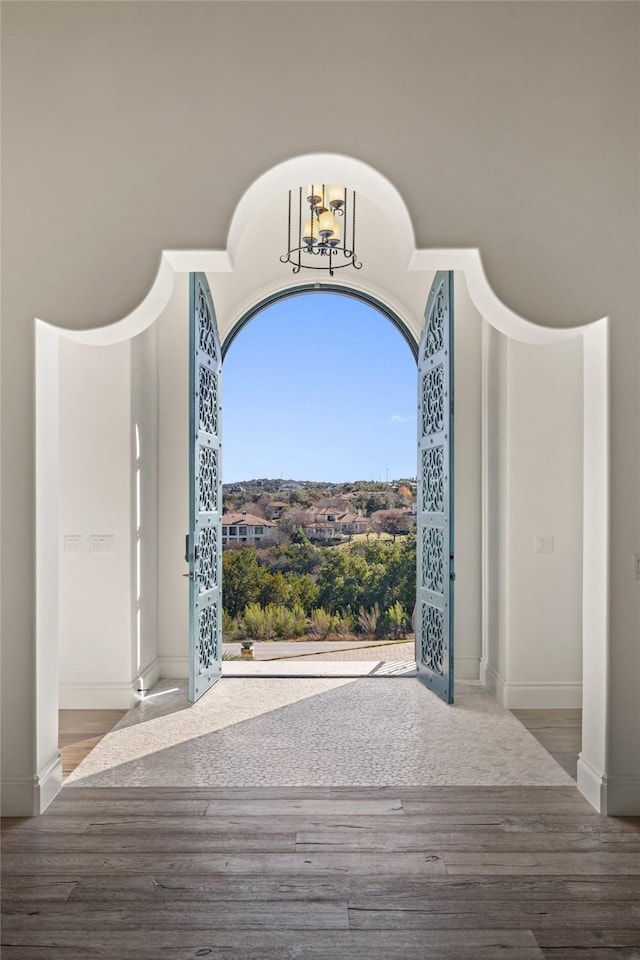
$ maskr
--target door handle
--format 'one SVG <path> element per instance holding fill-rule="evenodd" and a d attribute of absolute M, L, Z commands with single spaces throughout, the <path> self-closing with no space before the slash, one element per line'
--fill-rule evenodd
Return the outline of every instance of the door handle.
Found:
<path fill-rule="evenodd" d="M 188 572 L 190 573 L 186 573 L 182 574 L 182 576 L 190 579 L 191 580 L 195 579 L 194 578 L 194 576 L 193 572 Z"/>

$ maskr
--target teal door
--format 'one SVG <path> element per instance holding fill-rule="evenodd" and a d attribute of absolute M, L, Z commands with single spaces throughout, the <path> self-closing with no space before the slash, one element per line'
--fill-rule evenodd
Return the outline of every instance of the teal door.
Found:
<path fill-rule="evenodd" d="M 190 609 L 189 632 L 189 700 L 194 703 L 219 679 L 221 672 L 222 648 L 221 632 L 222 620 L 222 563 L 221 513 L 222 507 L 220 427 L 221 351 L 212 298 L 204 273 L 190 273 L 189 321 L 190 325 L 189 416 L 189 533 L 187 539 L 187 558 L 189 565 L 189 601 Z"/>
<path fill-rule="evenodd" d="M 419 678 L 447 703 L 453 702 L 453 600 L 454 562 L 453 457 L 453 272 L 441 271 L 436 274 L 428 299 L 418 359 L 418 470 L 417 511 L 417 599 L 415 615 L 417 669 Z"/>

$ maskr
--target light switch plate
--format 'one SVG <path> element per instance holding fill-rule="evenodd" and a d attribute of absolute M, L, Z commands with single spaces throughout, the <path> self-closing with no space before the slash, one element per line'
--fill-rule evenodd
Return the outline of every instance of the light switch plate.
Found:
<path fill-rule="evenodd" d="M 538 554 L 552 554 L 554 551 L 554 538 L 550 535 L 536 535 L 534 539 L 534 552 Z"/>
<path fill-rule="evenodd" d="M 89 542 L 89 549 L 91 553 L 112 553 L 114 544 L 114 535 L 94 535 L 90 535 Z"/>
<path fill-rule="evenodd" d="M 80 553 L 82 549 L 82 535 L 64 535 L 64 553 Z"/>
<path fill-rule="evenodd" d="M 633 554 L 633 560 L 634 564 L 633 567 L 633 571 L 634 579 L 640 580 L 640 554 Z"/>

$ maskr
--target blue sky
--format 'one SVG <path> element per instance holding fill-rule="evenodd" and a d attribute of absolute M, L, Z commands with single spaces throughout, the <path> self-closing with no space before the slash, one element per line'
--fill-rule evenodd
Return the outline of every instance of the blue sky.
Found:
<path fill-rule="evenodd" d="M 374 309 L 352 298 L 326 293 L 313 293 L 284 300 L 263 311 L 237 335 L 226 356 L 223 369 L 223 481 L 232 482 L 262 477 L 339 482 L 361 480 L 393 479 L 416 476 L 416 367 L 410 348 L 394 325 Z"/>

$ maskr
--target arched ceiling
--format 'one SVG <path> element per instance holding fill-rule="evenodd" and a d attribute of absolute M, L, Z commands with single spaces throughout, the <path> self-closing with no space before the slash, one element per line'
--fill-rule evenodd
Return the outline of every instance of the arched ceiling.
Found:
<path fill-rule="evenodd" d="M 287 248 L 288 194 L 286 189 L 274 190 L 270 193 L 259 195 L 241 234 L 236 237 L 231 271 L 207 271 L 217 313 L 220 334 L 223 339 L 242 316 L 258 302 L 273 294 L 304 284 L 332 282 L 369 295 L 389 306 L 418 339 L 427 298 L 434 270 L 410 271 L 407 253 L 407 237 L 402 234 L 403 223 L 385 206 L 383 197 L 357 192 L 357 214 L 356 253 L 363 266 L 359 271 L 350 266 L 335 271 L 332 279 L 327 272 L 302 268 L 298 274 L 293 273 L 291 264 L 283 264 L 279 258 Z M 299 183 L 293 182 L 289 185 L 297 190 Z M 313 258 L 314 265 L 320 258 Z"/>

